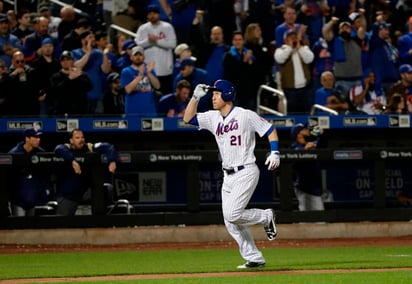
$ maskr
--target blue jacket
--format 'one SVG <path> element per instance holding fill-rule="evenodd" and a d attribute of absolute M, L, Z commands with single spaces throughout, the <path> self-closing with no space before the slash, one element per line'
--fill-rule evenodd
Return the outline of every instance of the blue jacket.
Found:
<path fill-rule="evenodd" d="M 8 186 L 9 190 L 10 200 L 13 204 L 20 206 L 26 210 L 30 209 L 38 205 L 45 205 L 48 201 L 48 191 L 50 187 L 50 180 L 48 170 L 41 167 L 41 166 L 32 164 L 33 157 L 38 153 L 45 152 L 43 148 L 36 148 L 29 152 L 28 152 L 23 148 L 24 142 L 20 142 L 8 152 L 15 154 L 20 153 L 25 155 L 26 165 L 21 167 L 20 166 L 13 168 L 10 179 L 11 182 Z"/>
<path fill-rule="evenodd" d="M 298 160 L 292 164 L 293 172 L 293 179 L 294 187 L 306 193 L 318 196 L 322 196 L 322 188 L 321 169 L 320 164 L 318 160 L 304 160 L 300 161 Z M 305 145 L 296 142 L 290 147 L 294 150 L 304 150 Z"/>
<path fill-rule="evenodd" d="M 104 155 L 105 160 L 109 163 L 117 160 L 117 152 L 113 144 L 103 142 L 97 143 L 86 143 L 82 149 L 74 149 L 68 144 L 60 144 L 56 146 L 54 151 L 58 156 L 62 157 L 67 164 L 57 175 L 57 189 L 56 196 L 79 202 L 82 198 L 87 189 L 91 186 L 91 168 L 83 165 L 81 165 L 82 170 L 82 174 L 76 174 L 72 167 L 72 162 L 78 154 L 92 153 L 95 152 Z"/>

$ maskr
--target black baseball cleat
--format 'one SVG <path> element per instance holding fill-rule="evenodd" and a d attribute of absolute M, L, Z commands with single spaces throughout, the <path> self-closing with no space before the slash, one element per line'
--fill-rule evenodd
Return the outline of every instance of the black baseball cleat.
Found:
<path fill-rule="evenodd" d="M 275 239 L 277 235 L 276 225 L 275 220 L 275 214 L 274 210 L 270 210 L 272 211 L 272 216 L 268 225 L 269 226 L 264 226 L 265 231 L 267 235 L 268 240 L 271 241 Z"/>
<path fill-rule="evenodd" d="M 237 269 L 241 269 L 256 268 L 263 267 L 265 266 L 265 262 L 250 262 L 248 261 L 242 265 L 237 266 Z"/>

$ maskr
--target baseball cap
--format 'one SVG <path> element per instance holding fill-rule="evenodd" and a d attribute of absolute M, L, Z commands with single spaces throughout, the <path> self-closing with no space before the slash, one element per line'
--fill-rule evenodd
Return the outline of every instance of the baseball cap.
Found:
<path fill-rule="evenodd" d="M 47 44 L 51 44 L 54 45 L 53 40 L 50 38 L 46 38 L 42 40 L 41 45 L 42 46 Z"/>
<path fill-rule="evenodd" d="M 154 5 L 149 5 L 147 8 L 147 13 L 153 12 L 161 14 L 160 13 L 160 11 L 158 6 Z"/>
<path fill-rule="evenodd" d="M 38 131 L 34 128 L 28 128 L 23 131 L 23 136 L 26 137 L 37 137 L 43 134 L 43 133 Z"/>
<path fill-rule="evenodd" d="M 287 32 L 284 32 L 283 36 L 285 40 L 286 38 L 287 37 L 291 35 L 296 35 L 297 33 L 297 31 L 293 29 L 289 30 L 285 31 Z"/>
<path fill-rule="evenodd" d="M 399 73 L 412 73 L 412 66 L 408 64 L 402 64 L 399 68 Z"/>
<path fill-rule="evenodd" d="M 2 13 L 0 13 L 0 22 L 8 22 L 8 19 L 6 15 Z"/>
<path fill-rule="evenodd" d="M 62 61 L 64 59 L 73 59 L 73 55 L 72 55 L 71 51 L 66 50 L 62 52 L 60 56 L 60 61 Z"/>
<path fill-rule="evenodd" d="M 346 25 L 350 27 L 351 27 L 351 23 L 347 22 L 349 21 L 343 21 L 345 22 L 341 22 L 339 25 L 339 29 L 340 29 L 344 26 Z"/>
<path fill-rule="evenodd" d="M 349 16 L 348 19 L 349 17 L 349 21 L 353 23 L 356 19 L 360 17 L 360 14 L 356 12 L 352 12 Z"/>
<path fill-rule="evenodd" d="M 180 69 L 182 69 L 187 66 L 194 66 L 196 61 L 197 60 L 193 57 L 187 57 L 183 58 L 177 66 Z"/>
<path fill-rule="evenodd" d="M 42 4 L 39 8 L 39 12 L 42 12 L 50 10 L 49 6 L 46 4 Z"/>
<path fill-rule="evenodd" d="M 392 27 L 391 26 L 391 24 L 389 23 L 383 22 L 379 24 L 379 29 L 388 28 Z"/>
<path fill-rule="evenodd" d="M 185 50 L 190 49 L 188 45 L 186 43 L 182 43 L 178 45 L 177 45 L 175 49 L 174 50 L 175 55 L 178 56 Z"/>
<path fill-rule="evenodd" d="M 144 55 L 144 48 L 140 46 L 136 46 L 132 48 L 132 55 L 137 55 L 135 54 L 139 53 L 143 55 Z"/>
<path fill-rule="evenodd" d="M 294 125 L 291 130 L 290 135 L 290 136 L 292 140 L 296 140 L 297 136 L 301 130 L 305 129 L 307 127 L 304 124 L 300 123 L 295 125 Z"/>
<path fill-rule="evenodd" d="M 116 80 L 120 78 L 120 75 L 117 73 L 115 72 L 111 72 L 113 73 L 110 73 L 107 77 L 108 82 L 111 83 L 115 82 Z"/>
<path fill-rule="evenodd" d="M 122 46 L 122 50 L 125 50 L 130 49 L 136 46 L 137 45 L 133 39 L 128 39 L 126 40 L 125 40 Z"/>

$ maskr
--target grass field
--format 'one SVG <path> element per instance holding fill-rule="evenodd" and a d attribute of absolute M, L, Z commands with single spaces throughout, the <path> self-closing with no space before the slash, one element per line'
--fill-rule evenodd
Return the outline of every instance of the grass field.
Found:
<path fill-rule="evenodd" d="M 394 246 L 382 247 L 367 246 L 363 247 L 289 248 L 262 248 L 267 263 L 266 267 L 259 269 L 259 274 L 252 274 L 237 270 L 236 266 L 243 262 L 237 250 L 232 248 L 220 249 L 143 250 L 139 251 L 85 252 L 18 254 L 0 254 L 0 279 L 0 283 L 43 283 L 41 279 L 30 282 L 24 282 L 11 279 L 36 278 L 63 278 L 50 283 L 72 282 L 81 283 L 207 283 L 299 283 L 402 283 L 412 283 L 412 271 L 401 268 L 412 268 L 412 246 Z M 137 279 L 136 275 L 143 275 L 152 276 L 160 279 Z M 73 277 L 95 277 L 88 279 L 62 279 Z M 108 278 L 101 278 L 108 275 L 116 277 Z"/>

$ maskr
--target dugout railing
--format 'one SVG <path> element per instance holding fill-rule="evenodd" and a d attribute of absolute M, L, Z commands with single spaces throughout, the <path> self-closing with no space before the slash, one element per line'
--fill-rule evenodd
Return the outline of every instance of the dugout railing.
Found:
<path fill-rule="evenodd" d="M 278 223 L 311 222 L 386 221 L 407 221 L 412 220 L 412 208 L 408 206 L 400 206 L 394 207 L 389 204 L 386 194 L 385 179 L 385 173 L 386 163 L 396 161 L 408 161 L 412 155 L 412 149 L 384 149 L 336 150 L 327 149 L 313 151 L 312 155 L 305 155 L 306 152 L 282 151 L 281 158 L 282 164 L 278 171 L 273 172 L 272 187 L 268 190 L 279 197 L 278 201 L 269 200 L 265 203 L 252 203 L 251 206 L 266 208 L 268 206 L 276 209 Z M 189 225 L 222 224 L 221 210 L 219 204 L 202 205 L 199 199 L 199 181 L 198 177 L 199 169 L 204 163 L 219 164 L 216 151 L 210 150 L 203 151 L 149 151 L 121 152 L 119 159 L 119 171 L 122 172 L 122 165 L 127 165 L 137 168 L 148 168 L 153 167 L 164 170 L 180 166 L 185 170 L 185 182 L 188 189 L 184 194 L 187 202 L 183 204 L 166 203 L 162 204 L 133 204 L 136 210 L 133 214 L 120 213 L 107 215 L 107 207 L 103 183 L 105 166 L 98 154 L 91 154 L 80 157 L 84 162 L 86 166 L 92 167 L 93 183 L 91 204 L 93 214 L 69 217 L 55 216 L 51 215 L 28 217 L 18 217 L 6 216 L 7 200 L 5 196 L 9 168 L 23 166 L 27 163 L 34 163 L 48 172 L 54 167 L 59 167 L 64 162 L 52 153 L 39 154 L 37 158 L 27 162 L 23 155 L 15 154 L 0 154 L 0 205 L 2 209 L 1 228 L 5 229 L 24 228 L 86 227 L 136 226 L 153 225 Z M 370 203 L 365 203 L 355 207 L 344 203 L 339 206 L 328 205 L 325 211 L 297 212 L 292 185 L 292 163 L 297 160 L 306 160 L 317 159 L 334 163 L 354 165 L 361 161 L 369 163 L 373 169 L 373 196 Z M 266 151 L 256 151 L 258 163 L 262 164 Z M 198 159 L 166 159 L 180 154 L 184 157 L 201 157 Z M 155 156 L 164 158 L 154 161 Z"/>

